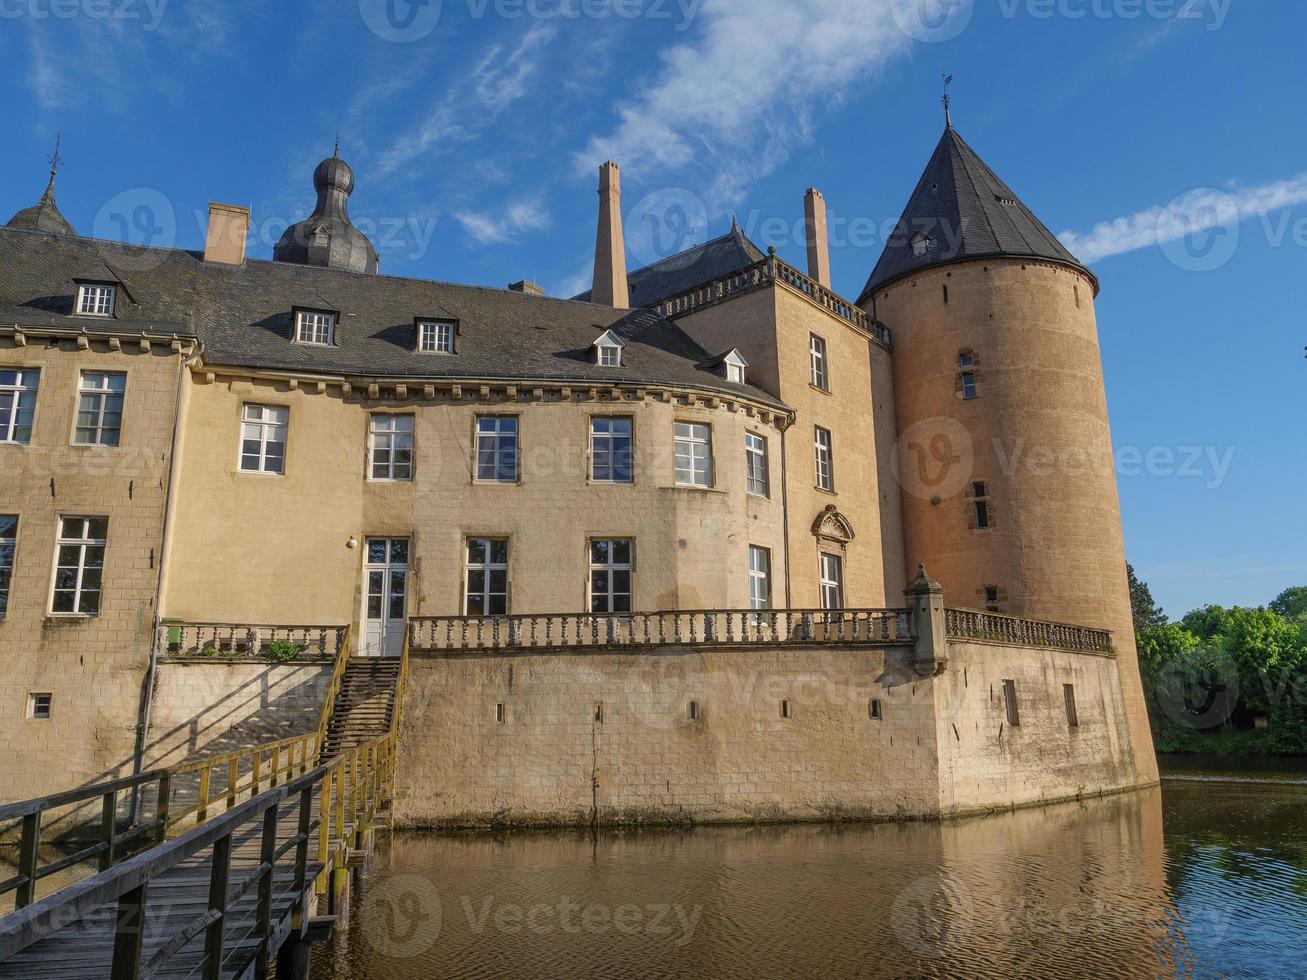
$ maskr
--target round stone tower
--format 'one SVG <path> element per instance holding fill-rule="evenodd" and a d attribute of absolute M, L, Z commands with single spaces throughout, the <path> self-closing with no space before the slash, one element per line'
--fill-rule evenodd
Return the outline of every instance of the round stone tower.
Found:
<path fill-rule="evenodd" d="M 1139 784 L 1156 780 L 1157 772 L 1137 665 L 1118 497 L 1094 306 L 1099 284 L 949 125 L 858 303 L 892 330 L 893 363 L 906 569 L 924 563 L 944 586 L 946 604 L 1112 630 Z"/>

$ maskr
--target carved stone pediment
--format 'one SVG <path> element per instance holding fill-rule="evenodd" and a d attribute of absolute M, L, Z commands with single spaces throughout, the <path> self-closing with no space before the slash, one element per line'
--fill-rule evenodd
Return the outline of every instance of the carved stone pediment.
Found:
<path fill-rule="evenodd" d="M 812 533 L 821 541 L 838 545 L 841 549 L 855 538 L 855 533 L 848 519 L 838 511 L 834 505 L 828 505 L 817 517 L 812 527 Z"/>

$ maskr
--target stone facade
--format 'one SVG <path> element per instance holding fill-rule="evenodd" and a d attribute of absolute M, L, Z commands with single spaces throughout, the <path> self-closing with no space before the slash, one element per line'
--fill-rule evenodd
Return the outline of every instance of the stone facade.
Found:
<path fill-rule="evenodd" d="M 114 342 L 35 334 L 0 338 L 0 366 L 40 369 L 37 405 L 30 445 L 0 444 L 0 513 L 18 515 L 19 522 L 8 608 L 0 623 L 0 693 L 0 739 L 6 746 L 5 764 L 0 765 L 0 799 L 20 799 L 52 790 L 52 774 L 57 774 L 59 789 L 126 773 L 130 768 L 153 632 L 181 355 L 168 340 L 142 344 L 140 337 Z M 59 519 L 70 515 L 108 518 L 102 592 L 98 616 L 52 614 L 51 593 Z M 81 371 L 125 372 L 124 418 L 119 446 L 74 446 L 73 433 Z M 54 695 L 49 718 L 31 718 L 30 700 L 37 692 Z"/>
<path fill-rule="evenodd" d="M 478 654 L 413 658 L 402 726 L 395 820 L 413 826 L 694 823 L 882 818 L 931 818 L 1123 790 L 1137 784 L 1115 658 L 1068 651 L 967 642 L 950 644 L 948 671 L 925 679 L 913 671 L 911 648 L 838 646 L 792 649 L 684 647 L 644 654 Z M 1010 727 L 1003 694 L 1006 680 L 1015 682 L 1020 724 Z M 1064 705 L 1063 685 L 1073 684 L 1079 725 L 1070 727 Z"/>

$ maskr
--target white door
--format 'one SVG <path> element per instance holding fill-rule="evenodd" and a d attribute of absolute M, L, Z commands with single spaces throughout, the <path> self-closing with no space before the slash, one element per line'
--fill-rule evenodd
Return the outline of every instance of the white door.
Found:
<path fill-rule="evenodd" d="M 409 556 L 409 540 L 405 538 L 367 538 L 364 577 L 364 607 L 361 655 L 396 657 L 402 655 L 405 627 Z"/>

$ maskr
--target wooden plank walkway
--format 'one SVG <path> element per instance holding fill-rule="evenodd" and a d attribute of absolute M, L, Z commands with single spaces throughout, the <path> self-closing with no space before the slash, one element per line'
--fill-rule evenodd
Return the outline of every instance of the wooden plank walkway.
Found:
<path fill-rule="evenodd" d="M 0 963 L 0 980 L 40 980 L 44 978 L 109 978 L 111 973 L 117 918 L 117 902 L 109 902 Z M 146 896 L 143 962 L 147 964 L 164 947 L 176 941 L 186 927 L 209 909 L 211 856 L 207 851 L 189 857 L 176 866 L 149 881 Z M 250 976 L 259 943 L 256 889 L 252 889 L 228 907 L 221 977 L 236 978 Z M 276 949 L 291 930 L 291 915 L 300 897 L 310 909 L 313 882 L 323 865 L 312 859 L 307 866 L 305 896 L 296 896 L 293 889 L 295 869 L 292 865 L 278 865 L 274 868 L 272 914 Z M 256 821 L 233 833 L 228 888 L 233 895 L 242 881 L 260 866 L 262 822 Z M 180 978 L 201 976 L 206 934 L 201 928 L 153 977 Z M 298 807 L 291 806 L 278 818 L 277 845 L 289 843 L 298 833 Z M 315 795 L 315 817 L 320 798 Z"/>

